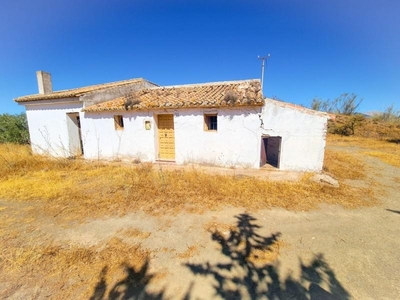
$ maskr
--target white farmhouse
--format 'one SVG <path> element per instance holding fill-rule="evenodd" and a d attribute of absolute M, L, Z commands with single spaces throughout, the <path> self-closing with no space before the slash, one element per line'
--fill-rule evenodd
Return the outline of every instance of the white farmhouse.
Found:
<path fill-rule="evenodd" d="M 283 170 L 314 171 L 322 171 L 328 114 L 323 113 L 286 103 L 263 98 L 259 80 L 246 80 L 162 87 L 143 79 L 135 79 L 56 92 L 52 92 L 50 74 L 38 71 L 39 94 L 17 98 L 15 101 L 26 107 L 32 148 L 35 153 L 66 157 L 70 156 L 81 155 L 88 159 L 128 159 L 146 162 L 171 161 L 179 164 L 190 163 L 209 164 L 226 167 L 259 168 L 267 164 Z"/>

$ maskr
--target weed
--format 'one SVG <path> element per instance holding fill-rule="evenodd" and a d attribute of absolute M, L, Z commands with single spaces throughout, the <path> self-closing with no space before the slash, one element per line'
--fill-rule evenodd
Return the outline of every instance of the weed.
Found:
<path fill-rule="evenodd" d="M 350 146 L 354 147 L 355 151 L 360 152 L 365 155 L 368 155 L 376 157 L 380 159 L 384 162 L 394 166 L 399 167 L 400 165 L 400 145 L 391 141 L 393 140 L 385 140 L 352 136 L 354 137 L 340 137 L 333 135 L 328 135 L 328 143 L 338 146 Z M 355 165 L 348 169 L 350 172 Z M 329 151 L 325 151 L 327 152 L 329 159 Z"/>
<path fill-rule="evenodd" d="M 122 215 L 128 212 L 141 210 L 154 215 L 161 214 L 174 214 L 183 211 L 199 213 L 209 210 L 214 210 L 227 205 L 252 209 L 279 207 L 291 210 L 307 210 L 315 207 L 322 202 L 340 204 L 346 207 L 354 207 L 368 203 L 360 200 L 362 195 L 369 192 L 343 185 L 340 189 L 320 185 L 308 179 L 297 182 L 272 182 L 251 177 L 239 178 L 237 176 L 212 174 L 192 169 L 187 170 L 161 171 L 154 170 L 150 164 L 129 165 L 93 163 L 81 160 L 58 160 L 32 155 L 27 147 L 17 146 L 5 150 L 5 146 L 0 146 L 0 153 L 8 163 L 0 163 L 0 198 L 20 200 L 41 201 L 45 212 L 53 216 L 70 215 L 72 219 L 82 220 L 87 217 L 97 217 L 107 215 Z M 325 168 L 339 179 L 350 178 L 362 178 L 364 170 L 360 164 L 345 166 L 352 160 L 349 158 L 343 162 L 344 156 L 328 153 Z"/>
<path fill-rule="evenodd" d="M 394 154 L 395 153 L 390 153 L 378 151 L 371 151 L 367 152 L 363 152 L 363 154 L 379 158 L 380 159 L 384 162 L 394 166 L 396 167 L 400 167 L 400 153 Z"/>
<path fill-rule="evenodd" d="M 88 298 L 96 284 L 96 277 L 107 263 L 108 272 L 107 277 L 108 281 L 115 282 L 124 276 L 123 271 L 120 266 L 128 264 L 140 269 L 148 259 L 149 253 L 143 250 L 138 246 L 132 246 L 124 243 L 120 240 L 114 238 L 109 241 L 102 250 L 91 248 L 84 248 L 76 246 L 62 247 L 58 245 L 41 246 L 29 242 L 20 246 L 14 246 L 4 247 L 0 253 L 0 278 L 2 282 L 6 282 L 14 277 L 19 278 L 24 275 L 25 284 L 30 284 L 45 288 L 49 286 L 54 287 L 54 290 L 60 294 L 51 294 L 55 298 Z M 65 281 L 66 273 L 71 280 Z M 0 296 L 6 296 L 6 294 L 0 294 Z"/>
<path fill-rule="evenodd" d="M 151 234 L 150 232 L 145 232 L 134 228 L 132 229 L 128 229 L 123 231 L 123 235 L 127 237 L 133 237 L 137 238 L 144 239 L 148 238 Z"/>
<path fill-rule="evenodd" d="M 325 151 L 325 156 L 324 171 L 332 174 L 339 179 L 343 180 L 344 179 L 365 179 L 365 164 L 359 159 L 356 156 L 343 152 L 328 150 Z"/>
<path fill-rule="evenodd" d="M 187 259 L 194 256 L 195 255 L 199 253 L 198 246 L 194 245 L 190 246 L 188 246 L 186 251 L 181 253 L 176 254 L 176 257 L 183 259 Z"/>

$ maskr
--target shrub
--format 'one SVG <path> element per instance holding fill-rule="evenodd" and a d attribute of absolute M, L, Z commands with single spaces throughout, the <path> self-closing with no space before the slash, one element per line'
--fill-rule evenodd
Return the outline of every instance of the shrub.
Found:
<path fill-rule="evenodd" d="M 328 127 L 328 132 L 334 134 L 338 134 L 343 136 L 347 136 L 354 135 L 356 126 L 358 126 L 366 119 L 361 115 L 355 115 L 345 119 L 344 123 L 340 124 L 341 123 L 336 123 L 330 124 L 329 129 Z"/>
<path fill-rule="evenodd" d="M 328 99 L 324 100 L 319 98 L 314 98 L 311 104 L 311 108 L 315 110 L 324 111 L 332 113 L 348 115 L 352 115 L 355 114 L 358 107 L 362 103 L 363 99 L 357 99 L 358 96 L 352 93 L 352 94 L 347 93 L 343 93 L 343 94 L 333 100 Z"/>
<path fill-rule="evenodd" d="M 25 112 L 17 115 L 4 114 L 0 114 L 0 143 L 29 144 L 29 136 L 28 125 Z"/>

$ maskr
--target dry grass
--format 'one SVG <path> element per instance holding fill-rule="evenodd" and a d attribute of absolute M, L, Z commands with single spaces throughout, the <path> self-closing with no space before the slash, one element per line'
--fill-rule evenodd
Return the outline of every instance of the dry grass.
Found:
<path fill-rule="evenodd" d="M 203 228 L 208 232 L 213 233 L 217 232 L 224 236 L 231 234 L 229 233 L 237 230 L 237 226 L 233 224 L 220 223 L 220 222 L 215 221 L 211 221 L 205 224 L 204 224 Z"/>
<path fill-rule="evenodd" d="M 272 244 L 268 245 L 261 246 L 255 247 L 250 247 L 251 250 L 247 258 L 247 260 L 253 264 L 258 267 L 262 267 L 278 259 L 280 251 L 283 247 L 287 246 L 285 242 L 281 240 L 275 240 Z M 232 236 L 240 235 L 240 228 L 236 225 L 224 223 L 220 223 L 215 221 L 212 221 L 205 224 L 203 228 L 207 231 L 214 235 L 221 237 L 227 241 L 231 240 Z M 245 253 L 248 245 L 249 240 L 245 238 L 241 238 L 239 244 L 235 245 L 235 251 L 237 251 Z M 222 245 L 218 243 L 216 247 L 220 250 L 223 250 Z"/>
<path fill-rule="evenodd" d="M 375 118 L 365 118 L 359 117 L 354 128 L 354 136 L 361 137 L 370 139 L 381 140 L 400 140 L 400 124 L 399 120 L 385 121 L 381 121 Z M 329 121 L 328 128 L 340 127 L 347 123 L 348 124 L 350 120 L 354 118 L 354 116 L 341 115 L 337 115 L 335 121 Z"/>
<path fill-rule="evenodd" d="M 329 150 L 325 150 L 325 154 L 324 171 L 329 173 L 335 176 L 336 178 L 341 180 L 346 179 L 353 179 L 351 180 L 360 179 L 365 179 L 366 175 L 366 168 L 364 163 L 359 159 L 353 155 L 343 152 Z"/>
<path fill-rule="evenodd" d="M 199 253 L 199 247 L 197 245 L 193 245 L 188 247 L 187 246 L 187 250 L 181 253 L 176 254 L 176 258 L 177 257 L 181 259 L 186 259 L 190 258 Z"/>
<path fill-rule="evenodd" d="M 148 163 L 131 166 L 116 164 L 105 164 L 80 160 L 53 159 L 33 155 L 27 146 L 0 145 L 0 198 L 31 202 L 27 205 L 41 206 L 40 213 L 55 220 L 71 220 L 80 222 L 88 218 L 125 214 L 131 211 L 142 210 L 150 214 L 173 214 L 185 211 L 198 213 L 228 205 L 253 209 L 280 207 L 292 210 L 307 210 L 315 207 L 320 203 L 338 204 L 350 208 L 374 204 L 373 188 L 354 188 L 342 182 L 347 179 L 365 179 L 367 170 L 363 162 L 354 155 L 335 151 L 326 151 L 324 170 L 340 180 L 340 189 L 313 182 L 308 173 L 298 182 L 273 182 L 253 178 L 210 174 L 194 170 L 156 171 Z M 89 298 L 98 283 L 103 280 L 106 284 L 106 295 L 115 284 L 126 277 L 123 266 L 130 266 L 136 270 L 143 268 L 150 254 L 139 246 L 127 244 L 115 238 L 102 248 L 71 246 L 64 247 L 56 244 L 45 245 L 38 243 L 35 234 L 30 241 L 21 237 L 20 232 L 29 233 L 32 219 L 30 206 L 23 210 L 0 205 L 0 281 L 6 284 L 4 290 L 0 292 L 0 298 L 12 295 L 15 290 L 21 290 L 21 277 L 25 286 L 34 286 L 41 290 L 40 296 L 46 297 L 46 289 L 52 292 L 51 298 Z M 328 137 L 328 143 L 358 147 L 362 151 L 399 155 L 399 145 L 357 138 Z M 281 240 L 264 249 L 254 249 L 248 259 L 255 265 L 264 265 L 276 260 L 285 245 Z M 223 235 L 230 234 L 236 230 L 236 226 L 213 221 L 204 226 L 205 230 Z M 151 234 L 135 229 L 130 229 L 120 233 L 124 236 L 145 239 Z M 198 246 L 189 246 L 186 251 L 176 254 L 177 258 L 186 259 L 198 253 Z M 27 295 L 35 297 L 34 291 L 26 291 Z M 172 252 L 167 247 L 159 251 Z M 399 183 L 399 176 L 394 180 Z"/>
<path fill-rule="evenodd" d="M 126 166 L 115 164 L 102 164 L 77 160 L 56 160 L 32 155 L 27 146 L 0 145 L 0 154 L 2 158 L 0 165 L 0 198 L 5 199 L 40 201 L 46 213 L 56 216 L 62 216 L 81 221 L 86 217 L 96 217 L 113 214 L 121 215 L 131 211 L 142 210 L 150 214 L 172 214 L 184 211 L 200 213 L 209 210 L 214 210 L 226 205 L 254 209 L 280 207 L 291 210 L 308 210 L 323 202 L 337 204 L 347 207 L 355 207 L 372 203 L 364 200 L 366 195 L 372 195 L 372 190 L 355 189 L 342 184 L 340 189 L 315 183 L 306 176 L 299 182 L 275 182 L 255 179 L 251 177 L 239 178 L 233 176 L 210 174 L 194 170 L 157 171 L 152 169 L 151 165 L 145 164 Z M 362 178 L 363 167 L 355 160 L 356 169 L 353 164 L 346 168 L 346 166 L 352 159 L 340 154 L 328 153 L 325 169 L 340 179 L 345 178 Z"/>
<path fill-rule="evenodd" d="M 3 248 L 0 256 L 0 278 L 3 283 L 12 282 L 18 282 L 18 280 L 12 280 L 23 277 L 25 286 L 35 286 L 41 290 L 41 296 L 46 293 L 42 290 L 51 289 L 51 298 L 89 298 L 96 286 L 102 279 L 107 283 L 105 287 L 107 292 L 110 290 L 115 283 L 123 279 L 125 275 L 123 266 L 128 265 L 137 270 L 143 267 L 148 258 L 149 253 L 141 249 L 137 246 L 128 245 L 117 239 L 111 239 L 102 250 L 91 248 L 83 248 L 75 246 L 64 247 L 56 245 L 44 246 L 36 245 L 31 242 L 18 246 L 12 246 Z M 12 292 L 16 287 L 11 285 L 0 293 L 0 297 L 7 297 L 7 294 Z M 65 276 L 68 276 L 68 281 L 65 280 Z M 20 290 L 21 285 L 17 286 Z"/>
<path fill-rule="evenodd" d="M 366 151 L 368 152 L 363 152 L 363 154 L 379 158 L 379 159 L 388 164 L 392 165 L 396 167 L 400 167 L 400 153 L 392 153 L 377 151 Z"/>
<path fill-rule="evenodd" d="M 355 152 L 361 152 L 361 154 L 367 155 L 379 158 L 384 162 L 396 167 L 400 167 L 400 144 L 395 143 L 385 140 L 366 138 L 353 136 L 351 137 L 345 137 L 334 135 L 328 135 L 328 143 L 332 145 L 342 146 L 353 147 Z"/>
<path fill-rule="evenodd" d="M 150 232 L 144 231 L 139 230 L 134 228 L 135 229 L 128 229 L 123 231 L 123 235 L 127 237 L 132 237 L 137 238 L 144 239 L 148 238 L 151 234 Z"/>
<path fill-rule="evenodd" d="M 253 248 L 248 258 L 248 260 L 256 266 L 261 267 L 266 265 L 277 260 L 280 254 L 280 252 L 282 248 L 287 246 L 285 242 L 281 240 L 279 240 L 268 246 L 261 249 Z"/>

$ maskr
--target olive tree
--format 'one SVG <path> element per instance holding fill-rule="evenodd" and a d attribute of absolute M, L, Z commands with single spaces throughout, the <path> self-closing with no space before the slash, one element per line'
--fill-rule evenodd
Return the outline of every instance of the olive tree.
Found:
<path fill-rule="evenodd" d="M 25 112 L 20 114 L 13 115 L 9 114 L 0 114 L 0 143 L 8 143 L 25 144 L 29 143 L 29 136 L 28 125 Z"/>

